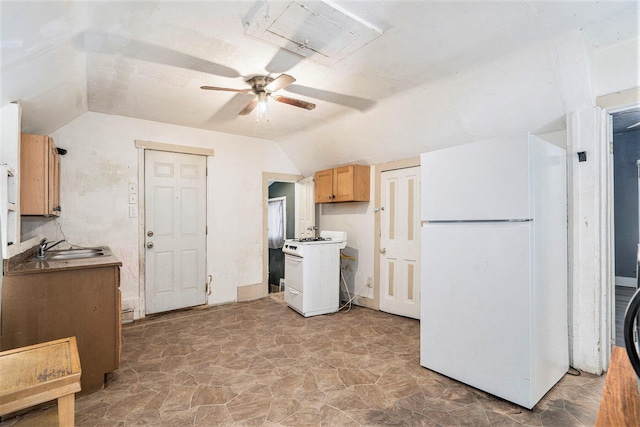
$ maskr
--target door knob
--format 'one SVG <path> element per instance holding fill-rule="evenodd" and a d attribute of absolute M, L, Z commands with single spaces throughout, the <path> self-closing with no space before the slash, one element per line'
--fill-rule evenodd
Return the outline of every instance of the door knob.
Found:
<path fill-rule="evenodd" d="M 148 242 L 146 245 L 147 248 L 149 249 L 153 248 L 154 244 L 153 246 L 153 242 Z"/>
<path fill-rule="evenodd" d="M 379 250 L 381 254 L 385 254 L 386 252 L 386 248 L 382 248 Z"/>
<path fill-rule="evenodd" d="M 152 237 L 154 233 L 152 232 L 154 231 L 148 231 L 147 234 L 148 237 Z"/>

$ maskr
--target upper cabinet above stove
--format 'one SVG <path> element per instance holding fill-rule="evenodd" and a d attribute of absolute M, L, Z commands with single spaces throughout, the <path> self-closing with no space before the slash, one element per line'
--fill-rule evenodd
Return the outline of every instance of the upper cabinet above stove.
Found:
<path fill-rule="evenodd" d="M 319 171 L 314 174 L 315 189 L 315 203 L 329 203 L 359 201 L 370 201 L 370 167 L 363 165 L 349 165 L 330 169 Z"/>

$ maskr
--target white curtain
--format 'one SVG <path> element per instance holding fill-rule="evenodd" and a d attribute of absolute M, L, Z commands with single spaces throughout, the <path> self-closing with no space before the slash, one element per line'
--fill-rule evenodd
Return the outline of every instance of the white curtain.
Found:
<path fill-rule="evenodd" d="M 285 228 L 286 198 L 278 198 L 268 200 L 268 244 L 270 249 L 275 249 L 282 248 L 284 243 L 286 226 Z"/>

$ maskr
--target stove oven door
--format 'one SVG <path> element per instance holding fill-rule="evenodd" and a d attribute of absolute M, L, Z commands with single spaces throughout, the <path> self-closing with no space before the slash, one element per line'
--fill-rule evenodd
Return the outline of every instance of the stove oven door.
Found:
<path fill-rule="evenodd" d="M 286 254 L 285 257 L 285 302 L 292 308 L 304 315 L 303 298 L 303 258 L 294 255 Z"/>

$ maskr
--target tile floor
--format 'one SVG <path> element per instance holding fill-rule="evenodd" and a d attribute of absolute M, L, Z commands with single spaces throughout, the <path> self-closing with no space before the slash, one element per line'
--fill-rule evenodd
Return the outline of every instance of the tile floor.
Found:
<path fill-rule="evenodd" d="M 150 318 L 123 328 L 123 358 L 121 368 L 111 375 L 105 390 L 76 399 L 76 426 L 204 426 L 227 425 L 265 426 L 520 426 L 593 426 L 605 378 L 583 373 L 579 376 L 566 375 L 532 412 L 419 367 L 419 321 L 357 307 L 350 311 L 305 319 L 287 307 L 277 295 L 256 301 L 177 313 Z M 35 425 L 55 425 L 55 407 L 6 420 L 0 426 Z"/>

